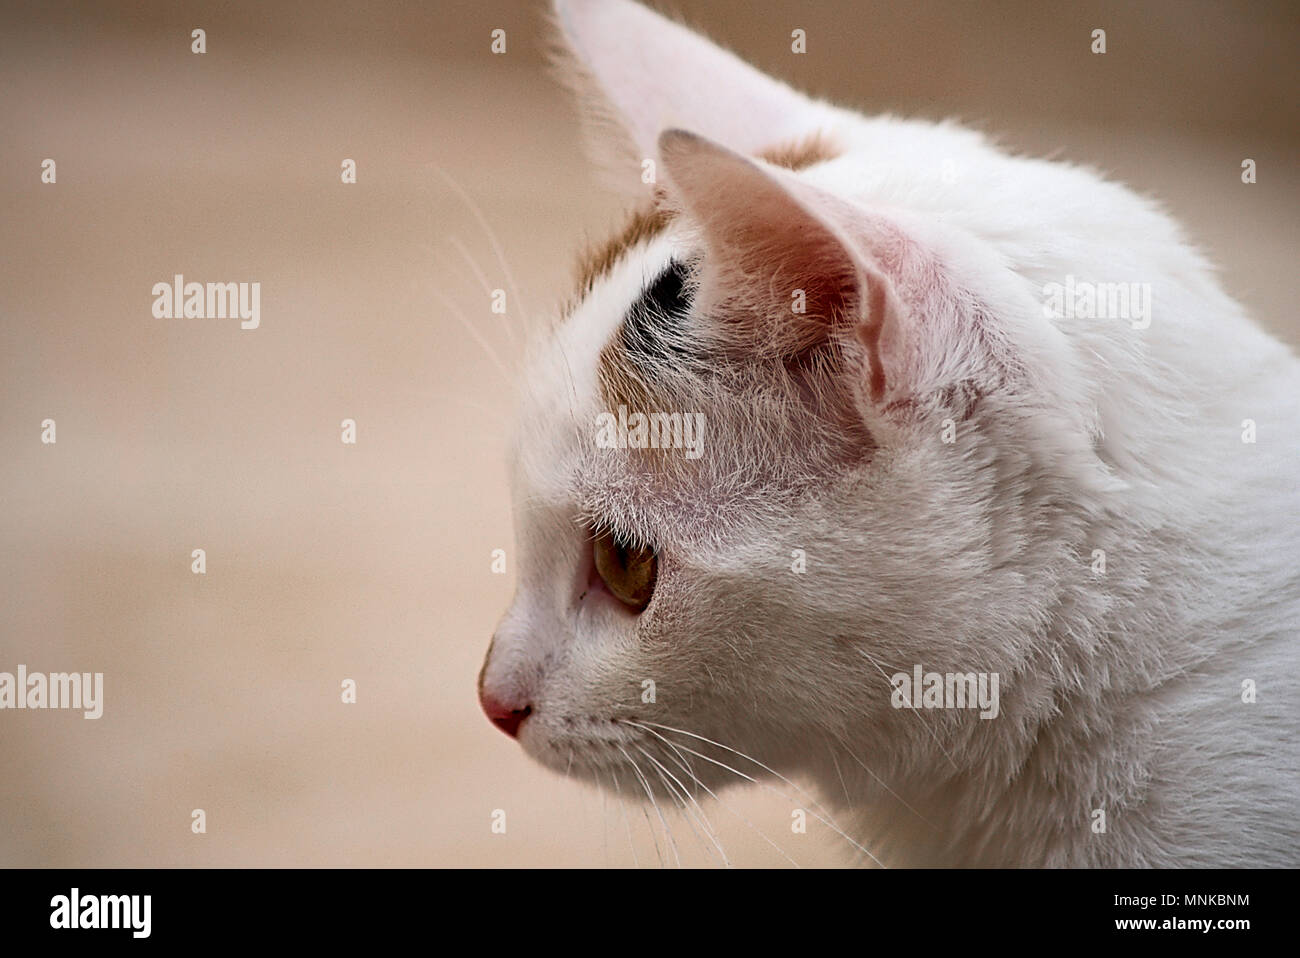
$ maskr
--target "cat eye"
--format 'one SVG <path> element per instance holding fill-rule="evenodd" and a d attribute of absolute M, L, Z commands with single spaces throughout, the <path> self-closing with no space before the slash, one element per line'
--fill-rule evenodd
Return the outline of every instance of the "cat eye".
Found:
<path fill-rule="evenodd" d="M 610 532 L 600 532 L 593 538 L 593 557 L 596 570 L 611 593 L 633 611 L 640 613 L 648 604 L 653 594 L 657 577 L 657 556 L 652 548 L 629 545 Z"/>

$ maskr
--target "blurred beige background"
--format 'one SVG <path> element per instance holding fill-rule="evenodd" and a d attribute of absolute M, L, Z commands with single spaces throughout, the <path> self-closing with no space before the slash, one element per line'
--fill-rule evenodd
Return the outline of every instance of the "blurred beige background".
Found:
<path fill-rule="evenodd" d="M 528 315 L 543 319 L 569 290 L 572 255 L 584 233 L 599 234 L 619 218 L 616 200 L 591 191 L 572 109 L 544 69 L 542 7 L 527 3 L 145 2 L 2 5 L 0 27 L 0 671 L 104 671 L 106 710 L 98 722 L 68 712 L 0 711 L 0 865 L 642 865 L 675 860 L 654 818 L 536 768 L 478 713 L 474 678 L 513 580 L 489 572 L 492 549 L 513 549 L 503 462 L 511 401 L 509 380 L 487 353 L 513 368 Z M 1298 10 L 1293 3 L 1007 3 L 725 1 L 672 7 L 761 67 L 808 90 L 864 109 L 970 120 L 1015 148 L 1089 162 L 1163 199 L 1223 268 L 1225 284 L 1272 330 L 1296 343 Z M 734 864 L 789 864 L 758 832 L 802 865 L 846 863 L 843 843 L 811 819 L 807 836 L 789 833 L 794 798 L 750 788 L 705 805 Z M 234 320 L 154 320 L 151 287 L 178 272 L 193 280 L 262 283 L 262 328 L 242 332 Z M 683 818 L 669 819 L 683 862 L 711 861 Z M 487 288 L 508 290 L 509 315 L 490 313 Z M 1108 54 L 1088 53 L 1092 28 L 1108 30 Z M 1258 161 L 1258 185 L 1239 183 L 1242 158 Z M 489 53 L 490 30 L 507 30 L 507 55 Z M 357 420 L 358 445 L 340 443 L 341 419 Z M 339 183 L 344 157 L 358 161 L 357 185 Z M 808 54 L 789 53 L 793 28 L 807 30 Z M 357 680 L 358 704 L 340 704 L 342 679 Z M 40 162 L 57 160 L 57 185 L 40 184 Z M 207 30 L 207 54 L 190 53 L 192 28 Z M 207 550 L 207 575 L 190 573 L 192 549 Z M 193 808 L 206 810 L 207 834 L 190 834 Z M 57 420 L 57 444 L 40 443 L 44 418 Z M 507 810 L 507 834 L 489 831 L 495 808 Z"/>

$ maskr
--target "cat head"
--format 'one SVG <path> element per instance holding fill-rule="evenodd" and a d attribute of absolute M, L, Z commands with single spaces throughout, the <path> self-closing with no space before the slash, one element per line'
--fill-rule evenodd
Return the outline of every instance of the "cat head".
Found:
<path fill-rule="evenodd" d="M 692 771 L 707 786 L 767 771 L 822 773 L 839 741 L 905 777 L 951 762 L 949 742 L 982 734 L 976 716 L 958 712 L 923 723 L 891 706 L 891 674 L 912 668 L 1016 674 L 1058 593 L 1054 584 L 1082 546 L 1072 506 L 1107 479 L 1092 450 L 1096 431 L 1069 349 L 1043 315 L 1035 285 L 1009 264 L 1006 246 L 970 227 L 1004 157 L 958 127 L 865 118 L 806 98 L 675 23 L 622 0 L 564 0 L 555 6 L 566 66 L 606 179 L 637 199 L 626 229 L 586 258 L 578 297 L 530 360 L 512 459 L 519 590 L 493 638 L 479 681 L 483 708 L 539 762 L 631 794 L 673 788 L 665 774 L 697 752 Z M 944 178 L 949 158 L 963 165 L 964 184 Z M 962 763 L 986 759 L 977 745 L 964 751 Z"/>

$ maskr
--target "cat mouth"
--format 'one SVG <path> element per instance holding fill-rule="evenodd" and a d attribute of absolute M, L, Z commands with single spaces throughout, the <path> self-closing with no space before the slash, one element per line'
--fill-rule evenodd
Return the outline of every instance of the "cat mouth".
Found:
<path fill-rule="evenodd" d="M 632 802 L 677 802 L 689 795 L 694 799 L 740 779 L 724 773 L 726 765 L 704 754 L 708 747 L 687 738 L 675 742 L 669 728 L 634 715 L 622 718 L 594 716 L 566 716 L 559 721 L 561 732 L 538 725 L 530 740 L 520 737 L 526 752 L 542 765 L 569 778 L 584 781 Z"/>
<path fill-rule="evenodd" d="M 527 737 L 521 737 L 521 744 L 530 756 L 545 766 L 566 776 L 601 782 L 601 772 L 607 772 L 613 767 L 626 764 L 628 754 L 638 747 L 637 736 L 620 724 L 619 720 L 592 715 L 583 717 L 565 716 L 546 722 L 534 723 Z"/>

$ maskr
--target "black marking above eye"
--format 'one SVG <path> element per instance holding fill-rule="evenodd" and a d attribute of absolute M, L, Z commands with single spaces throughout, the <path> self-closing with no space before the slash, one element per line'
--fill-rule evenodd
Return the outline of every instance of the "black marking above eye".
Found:
<path fill-rule="evenodd" d="M 689 275 L 689 268 L 680 261 L 674 259 L 644 291 L 634 309 L 638 307 L 656 312 L 661 315 L 674 318 L 684 315 L 689 309 L 691 300 L 686 288 Z"/>
<path fill-rule="evenodd" d="M 690 310 L 693 295 L 688 287 L 690 269 L 686 264 L 674 259 L 643 291 L 641 295 L 628 311 L 622 327 L 622 341 L 624 348 L 631 358 L 649 363 L 671 357 L 689 355 L 682 342 L 681 321 Z"/>

